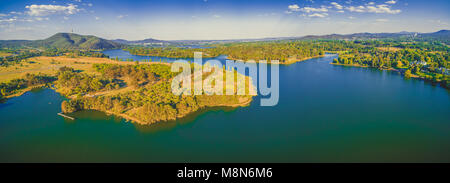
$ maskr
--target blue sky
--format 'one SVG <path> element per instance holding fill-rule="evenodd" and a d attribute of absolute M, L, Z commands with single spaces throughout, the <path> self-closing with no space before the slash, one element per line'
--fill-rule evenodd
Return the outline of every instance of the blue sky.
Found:
<path fill-rule="evenodd" d="M 109 39 L 121 38 L 131 40 L 150 38 L 169 40 L 190 39 L 231 39 L 315 35 L 336 33 L 343 34 L 361 32 L 396 32 L 405 31 L 432 32 L 443 29 L 450 29 L 450 1 L 446 0 L 331 0 L 324 1 L 316 0 L 276 0 L 270 1 L 242 0 L 134 0 L 121 1 L 117 0 L 70 0 L 60 1 L 38 0 L 34 1 L 14 0 L 0 0 L 0 39 L 42 39 L 50 36 L 58 32 L 71 32 L 73 29 L 74 33 L 95 35 Z"/>

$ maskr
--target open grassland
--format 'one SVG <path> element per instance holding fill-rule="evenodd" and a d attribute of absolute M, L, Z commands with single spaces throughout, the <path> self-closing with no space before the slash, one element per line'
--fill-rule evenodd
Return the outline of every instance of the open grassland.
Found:
<path fill-rule="evenodd" d="M 39 73 L 51 75 L 55 75 L 58 71 L 58 69 L 65 66 L 74 68 L 76 70 L 87 73 L 93 74 L 97 74 L 92 66 L 93 64 L 98 63 L 110 63 L 119 64 L 123 65 L 136 64 L 135 62 L 117 61 L 106 58 L 82 57 L 74 58 L 70 58 L 65 56 L 51 57 L 41 56 L 27 59 L 19 64 L 7 67 L 0 67 L 0 82 L 4 82 L 19 78 L 23 78 L 27 73 L 32 74 L 37 74 Z M 167 63 L 163 63 L 141 62 L 138 64 L 169 64 Z"/>

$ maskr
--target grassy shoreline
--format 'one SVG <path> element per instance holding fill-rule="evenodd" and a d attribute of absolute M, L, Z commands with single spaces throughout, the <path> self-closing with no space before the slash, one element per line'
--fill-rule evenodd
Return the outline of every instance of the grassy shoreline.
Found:
<path fill-rule="evenodd" d="M 21 96 L 27 92 L 37 88 L 40 88 L 45 87 L 45 84 L 40 85 L 32 86 L 19 90 L 17 93 L 11 95 L 5 96 L 5 99 L 8 99 Z"/>

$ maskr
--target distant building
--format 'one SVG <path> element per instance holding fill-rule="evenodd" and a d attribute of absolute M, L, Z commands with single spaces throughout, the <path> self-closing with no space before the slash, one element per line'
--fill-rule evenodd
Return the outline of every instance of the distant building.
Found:
<path fill-rule="evenodd" d="M 419 65 L 426 66 L 427 64 L 427 62 L 423 61 L 414 61 L 409 63 L 411 64 L 409 65 Z"/>
<path fill-rule="evenodd" d="M 440 67 L 436 69 L 436 71 L 445 75 L 450 75 L 450 71 L 447 69 L 443 67 Z"/>

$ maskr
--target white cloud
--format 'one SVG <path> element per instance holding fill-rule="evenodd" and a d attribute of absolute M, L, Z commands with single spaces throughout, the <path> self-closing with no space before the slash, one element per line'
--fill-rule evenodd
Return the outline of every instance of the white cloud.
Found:
<path fill-rule="evenodd" d="M 308 15 L 308 17 L 312 17 L 323 18 L 328 16 L 328 14 L 326 13 L 316 13 Z"/>
<path fill-rule="evenodd" d="M 217 15 L 213 15 L 214 18 L 221 18 L 221 16 L 216 14 Z"/>
<path fill-rule="evenodd" d="M 391 0 L 384 3 L 391 4 L 396 4 L 397 1 L 393 0 Z"/>
<path fill-rule="evenodd" d="M 80 11 L 81 10 L 77 8 L 77 5 L 69 4 L 67 6 L 55 5 L 30 5 L 25 7 L 26 9 L 30 9 L 29 10 L 27 13 L 31 16 L 45 16 L 49 15 L 62 13 L 67 14 L 74 14 Z"/>
<path fill-rule="evenodd" d="M 91 3 L 86 4 L 90 7 L 92 7 L 94 5 Z"/>
<path fill-rule="evenodd" d="M 350 19 L 357 19 L 355 17 L 351 16 L 347 17 Z"/>
<path fill-rule="evenodd" d="M 118 15 L 117 18 L 121 19 L 128 16 L 129 15 Z"/>
<path fill-rule="evenodd" d="M 401 12 L 401 10 L 395 10 L 391 9 L 388 5 L 384 5 L 385 4 L 381 5 L 377 5 L 376 7 L 372 6 L 367 6 L 367 12 L 376 13 L 382 13 L 393 14 L 397 14 Z"/>
<path fill-rule="evenodd" d="M 340 10 L 336 12 L 340 13 L 344 13 L 346 11 L 342 10 Z"/>
<path fill-rule="evenodd" d="M 9 23 L 14 22 L 18 19 L 16 18 L 11 18 L 7 19 L 0 19 L 0 23 L 5 22 Z"/>
<path fill-rule="evenodd" d="M 372 2 L 369 2 L 368 5 L 374 5 L 376 3 Z"/>
<path fill-rule="evenodd" d="M 100 17 L 95 17 L 95 20 L 100 20 Z"/>
<path fill-rule="evenodd" d="M 291 12 L 295 11 L 299 11 L 300 9 L 300 7 L 296 4 L 292 4 L 294 5 L 289 5 L 288 8 L 290 10 L 287 10 Z"/>
<path fill-rule="evenodd" d="M 331 2 L 332 5 L 337 9 L 343 9 L 343 6 L 335 2 Z"/>
<path fill-rule="evenodd" d="M 11 11 L 10 14 L 22 15 L 21 14 L 23 13 L 21 12 Z"/>
<path fill-rule="evenodd" d="M 392 9 L 387 5 L 381 4 L 383 5 L 369 6 L 358 6 L 356 7 L 352 6 L 345 8 L 351 12 L 357 12 L 361 13 L 365 12 L 372 13 L 382 13 L 393 14 L 397 14 L 401 12 L 401 10 L 397 9 L 398 10 Z"/>
<path fill-rule="evenodd" d="M 303 7 L 305 8 L 301 8 L 301 11 L 308 13 L 313 12 L 328 12 L 328 9 L 324 7 L 319 8 L 307 7 Z"/>
<path fill-rule="evenodd" d="M 365 12 L 365 7 L 363 6 L 353 7 L 355 6 L 352 6 L 345 8 L 351 12 L 361 12 L 359 13 Z"/>
<path fill-rule="evenodd" d="M 376 19 L 377 22 L 388 22 L 390 20 L 386 19 Z"/>
<path fill-rule="evenodd" d="M 47 17 L 45 18 L 39 17 L 34 18 L 38 21 L 49 20 L 49 18 Z"/>

